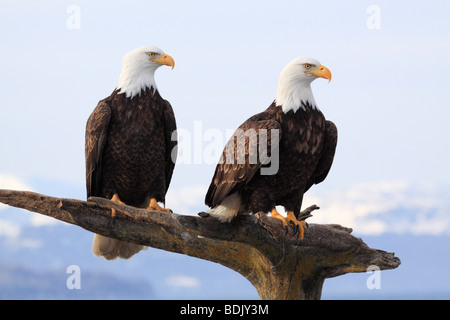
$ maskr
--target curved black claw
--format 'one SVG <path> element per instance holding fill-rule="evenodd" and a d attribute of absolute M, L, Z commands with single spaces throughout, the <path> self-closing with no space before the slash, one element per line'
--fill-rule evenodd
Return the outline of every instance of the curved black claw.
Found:
<path fill-rule="evenodd" d="M 306 228 L 310 229 L 309 228 L 309 224 L 305 221 Z"/>
<path fill-rule="evenodd" d="M 205 212 L 199 212 L 198 215 L 203 218 L 209 217 L 210 216 L 209 213 Z"/>
<path fill-rule="evenodd" d="M 289 229 L 288 225 L 287 225 L 283 228 L 285 228 L 285 235 L 288 235 Z"/>
<path fill-rule="evenodd" d="M 303 243 L 303 239 L 300 239 L 297 244 L 297 247 L 300 247 Z"/>
<path fill-rule="evenodd" d="M 289 223 L 291 224 L 293 231 L 293 235 L 297 235 L 295 234 L 299 233 L 299 225 L 294 223 L 294 221 L 290 220 Z"/>
<path fill-rule="evenodd" d="M 173 213 L 173 210 L 171 209 L 169 209 L 169 213 Z"/>

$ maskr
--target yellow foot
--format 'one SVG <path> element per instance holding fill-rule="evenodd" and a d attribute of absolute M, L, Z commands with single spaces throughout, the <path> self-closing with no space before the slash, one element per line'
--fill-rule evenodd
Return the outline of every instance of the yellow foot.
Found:
<path fill-rule="evenodd" d="M 293 212 L 294 211 L 288 211 L 287 215 L 287 219 L 294 229 L 294 234 L 298 232 L 297 240 L 300 244 L 303 240 L 304 236 L 304 227 L 308 225 L 307 224 L 305 220 L 298 221 Z"/>
<path fill-rule="evenodd" d="M 282 224 L 283 224 L 283 228 L 285 228 L 287 234 L 288 228 L 288 220 L 277 212 L 277 211 L 275 208 L 271 210 L 271 214 L 270 218 L 275 219 L 281 220 Z"/>
<path fill-rule="evenodd" d="M 304 227 L 308 225 L 307 224 L 304 220 L 298 221 L 296 218 L 292 210 L 287 212 L 287 216 L 286 218 L 279 214 L 275 208 L 271 210 L 271 218 L 281 220 L 283 227 L 285 230 L 285 234 L 287 235 L 289 230 L 289 226 L 291 226 L 293 230 L 293 235 L 297 234 L 298 232 L 297 240 L 300 244 L 302 241 L 304 237 Z"/>
<path fill-rule="evenodd" d="M 167 208 L 162 208 L 157 202 L 155 198 L 151 198 L 150 204 L 149 205 L 147 209 L 150 210 L 158 211 L 162 211 L 168 213 L 173 213 L 173 211 L 171 209 Z"/>
<path fill-rule="evenodd" d="M 118 194 L 115 193 L 111 199 L 111 201 L 122 204 L 126 204 L 125 203 L 121 201 L 118 195 Z M 111 210 L 112 212 L 111 211 L 111 216 L 114 220 L 116 216 L 116 212 L 114 208 L 112 208 Z"/>

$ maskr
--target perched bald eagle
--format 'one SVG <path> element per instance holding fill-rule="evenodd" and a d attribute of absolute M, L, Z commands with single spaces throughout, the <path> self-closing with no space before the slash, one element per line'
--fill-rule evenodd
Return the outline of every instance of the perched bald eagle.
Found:
<path fill-rule="evenodd" d="M 330 121 L 326 121 L 324 116 L 317 106 L 311 88 L 311 82 L 319 77 L 331 80 L 331 72 L 316 60 L 312 58 L 301 57 L 293 60 L 282 71 L 279 78 L 276 99 L 264 112 L 254 115 L 242 124 L 226 145 L 221 160 L 217 166 L 205 199 L 205 204 L 212 208 L 208 213 L 223 222 L 229 222 L 239 213 L 271 212 L 271 217 L 281 220 L 287 231 L 290 224 L 298 234 L 298 241 L 303 240 L 303 227 L 306 223 L 299 217 L 304 193 L 314 184 L 322 182 L 326 177 L 332 165 L 337 142 L 337 127 Z M 263 172 L 269 158 L 278 163 L 270 163 L 276 170 Z M 277 204 L 285 207 L 287 218 L 279 214 L 276 209 Z M 261 153 L 262 147 L 273 152 Z"/>
<path fill-rule="evenodd" d="M 107 198 L 113 201 L 141 208 L 168 212 L 171 210 L 160 207 L 159 202 L 165 203 L 165 196 L 169 186 L 174 168 L 177 142 L 173 134 L 176 129 L 175 115 L 170 104 L 160 96 L 155 82 L 154 73 L 162 65 L 174 66 L 174 59 L 155 46 L 143 46 L 124 55 L 118 85 L 110 96 L 100 101 L 87 121 L 85 141 L 86 179 L 87 195 Z M 111 260 L 118 257 L 128 259 L 145 247 L 109 238 L 96 234 L 93 243 L 93 251 L 95 255 Z M 115 216 L 114 209 L 111 216 Z"/>

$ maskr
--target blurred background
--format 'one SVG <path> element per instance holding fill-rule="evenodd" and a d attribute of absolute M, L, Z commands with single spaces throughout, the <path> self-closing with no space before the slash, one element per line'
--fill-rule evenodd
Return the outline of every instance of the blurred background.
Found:
<path fill-rule="evenodd" d="M 0 0 L 0 188 L 26 190 L 60 197 L 85 199 L 84 132 L 87 119 L 99 100 L 109 95 L 117 84 L 123 54 L 146 43 L 158 46 L 175 59 L 176 69 L 160 68 L 155 75 L 159 91 L 173 105 L 179 129 L 183 132 L 178 161 L 166 202 L 168 207 L 181 214 L 193 214 L 205 210 L 204 197 L 227 137 L 247 118 L 267 108 L 275 97 L 278 75 L 285 65 L 298 56 L 313 56 L 332 71 L 333 79 L 330 84 L 319 79 L 312 84 L 316 101 L 326 117 L 338 125 L 339 137 L 336 157 L 328 178 L 305 194 L 304 206 L 315 203 L 321 207 L 309 221 L 313 223 L 337 223 L 349 227 L 371 247 L 395 253 L 403 261 L 399 268 L 377 274 L 377 285 L 371 285 L 374 273 L 350 274 L 325 281 L 322 299 L 450 299 L 450 170 L 448 166 L 450 158 L 450 95 L 448 75 L 450 71 L 450 2 L 441 0 L 425 6 L 420 0 L 403 3 L 388 1 L 208 1 L 10 1 Z M 93 234 L 80 228 L 25 211 L 0 205 L 0 299 L 259 299 L 256 291 L 244 277 L 215 263 L 153 249 L 141 252 L 130 260 L 107 261 L 93 256 L 91 249 Z M 67 288 L 68 266 L 77 265 L 81 273 L 81 290 Z"/>

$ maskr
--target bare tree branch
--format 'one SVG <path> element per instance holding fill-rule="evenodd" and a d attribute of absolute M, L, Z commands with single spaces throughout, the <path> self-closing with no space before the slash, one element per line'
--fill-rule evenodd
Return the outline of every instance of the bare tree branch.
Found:
<path fill-rule="evenodd" d="M 398 268 L 401 260 L 392 253 L 369 248 L 362 240 L 351 235 L 352 230 L 338 225 L 327 225 L 311 224 L 305 231 L 305 238 L 301 246 L 297 245 L 296 236 L 284 233 L 281 223 L 262 214 L 239 216 L 230 223 L 222 223 L 211 217 L 204 218 L 140 209 L 120 204 L 101 198 L 91 198 L 87 201 L 51 197 L 31 192 L 8 190 L 0 190 L 0 202 L 13 206 L 40 213 L 68 223 L 76 225 L 95 233 L 125 241 L 183 254 L 218 263 L 236 271 L 245 277 L 255 286 L 261 299 L 320 299 L 324 279 L 352 272 L 365 272 L 369 266 L 375 265 L 382 270 Z M 112 220 L 111 213 L 113 207 L 116 211 L 116 217 Z"/>

